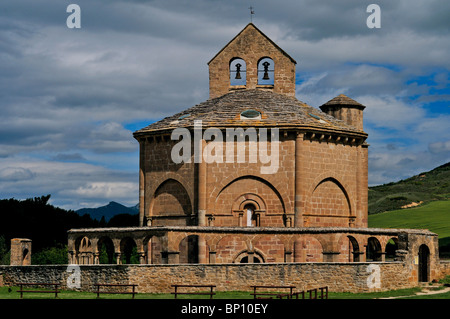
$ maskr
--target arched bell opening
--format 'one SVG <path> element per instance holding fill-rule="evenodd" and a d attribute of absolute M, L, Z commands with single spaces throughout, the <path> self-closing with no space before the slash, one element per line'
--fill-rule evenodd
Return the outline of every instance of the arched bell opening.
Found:
<path fill-rule="evenodd" d="M 265 58 L 260 59 L 258 63 L 258 85 L 273 85 L 274 83 L 275 71 L 275 66 L 274 62 L 271 58 L 267 57 L 263 57 Z"/>
<path fill-rule="evenodd" d="M 230 73 L 230 85 L 233 86 L 245 86 L 246 84 L 246 63 L 243 59 L 239 58 L 233 58 L 230 62 L 230 67 L 229 65 Z"/>

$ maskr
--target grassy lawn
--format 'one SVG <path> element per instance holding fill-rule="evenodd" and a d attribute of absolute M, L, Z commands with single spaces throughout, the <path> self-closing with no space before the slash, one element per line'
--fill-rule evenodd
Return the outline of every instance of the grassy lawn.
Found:
<path fill-rule="evenodd" d="M 450 299 L 450 292 L 441 294 L 431 295 L 415 296 L 416 293 L 421 291 L 422 289 L 418 287 L 415 288 L 396 290 L 384 292 L 360 293 L 337 293 L 329 292 L 329 299 L 374 299 L 394 297 L 408 297 L 422 299 Z M 97 299 L 96 294 L 92 292 L 63 291 L 58 294 L 58 299 L 75 299 L 84 300 L 91 299 Z M 253 299 L 253 295 L 250 295 L 250 291 L 238 291 L 222 292 L 218 291 L 213 299 Z M 20 299 L 20 293 L 17 291 L 19 287 L 0 287 L 0 299 Z M 135 296 L 135 299 L 174 299 L 173 295 L 169 293 L 159 294 L 140 293 Z M 55 299 L 53 293 L 24 293 L 23 299 Z M 109 294 L 102 294 L 100 299 L 132 299 L 131 295 Z M 186 295 L 182 295 L 177 299 L 209 299 L 209 296 Z M 304 298 L 308 298 L 307 293 Z"/>
<path fill-rule="evenodd" d="M 371 215 L 369 215 L 369 227 L 380 228 L 402 228 L 427 229 L 438 234 L 441 238 L 450 237 L 450 200 L 445 201 L 436 201 L 419 207 L 397 210 Z"/>

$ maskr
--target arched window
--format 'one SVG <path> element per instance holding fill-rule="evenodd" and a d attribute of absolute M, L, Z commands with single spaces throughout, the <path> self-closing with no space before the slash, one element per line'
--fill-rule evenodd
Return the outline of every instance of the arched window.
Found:
<path fill-rule="evenodd" d="M 275 68 L 274 61 L 270 58 L 266 57 L 259 60 L 258 65 L 258 84 L 261 85 L 273 85 L 274 83 L 274 66 Z"/>
<path fill-rule="evenodd" d="M 395 253 L 398 248 L 398 242 L 397 238 L 391 238 L 387 243 L 385 249 L 386 254 L 385 255 L 385 261 L 394 261 L 396 256 L 396 254 Z"/>
<path fill-rule="evenodd" d="M 122 240 L 120 244 L 121 260 L 122 264 L 138 264 L 140 263 L 139 256 L 137 252 L 137 246 L 135 242 L 132 238 L 127 237 L 123 239 Z"/>
<path fill-rule="evenodd" d="M 245 250 L 238 255 L 235 260 L 234 263 L 263 263 L 265 262 L 263 257 L 259 252 L 253 251 L 251 252 L 247 250 Z"/>
<path fill-rule="evenodd" d="M 76 246 L 77 262 L 79 264 L 89 264 L 93 263 L 93 255 L 92 251 L 91 242 L 88 237 L 84 236 L 85 237 L 79 238 L 77 239 L 75 245 Z"/>
<path fill-rule="evenodd" d="M 359 246 L 357 240 L 353 237 L 352 236 L 348 236 L 349 244 L 349 262 L 359 262 L 360 260 L 360 255 Z"/>
<path fill-rule="evenodd" d="M 238 86 L 242 85 L 245 86 L 246 84 L 246 63 L 243 59 L 239 58 L 233 58 L 230 62 L 230 85 L 233 86 Z"/>
<path fill-rule="evenodd" d="M 97 247 L 99 253 L 98 260 L 98 264 L 112 264 L 115 262 L 114 257 L 114 245 L 112 241 L 109 237 L 101 237 L 98 242 Z"/>
<path fill-rule="evenodd" d="M 253 204 L 248 204 L 244 206 L 245 220 L 245 225 L 248 227 L 253 227 L 258 226 L 257 216 L 255 213 L 256 208 L 255 207 Z"/>
<path fill-rule="evenodd" d="M 189 235 L 182 240 L 179 245 L 179 262 L 182 263 L 198 263 L 199 261 L 199 236 L 197 235 Z"/>
<path fill-rule="evenodd" d="M 370 237 L 368 240 L 367 246 L 366 257 L 366 261 L 380 261 L 382 260 L 381 247 L 380 242 L 374 237 Z"/>

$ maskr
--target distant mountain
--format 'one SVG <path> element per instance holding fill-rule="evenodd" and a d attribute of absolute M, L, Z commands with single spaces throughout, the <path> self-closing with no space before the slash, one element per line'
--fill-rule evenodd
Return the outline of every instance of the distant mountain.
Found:
<path fill-rule="evenodd" d="M 423 204 L 434 201 L 445 200 L 450 199 L 450 162 L 433 169 L 428 172 L 424 172 L 407 179 L 378 186 L 369 187 L 369 214 L 374 214 L 386 211 L 396 210 Z"/>
<path fill-rule="evenodd" d="M 130 207 L 128 207 L 116 202 L 112 201 L 105 206 L 103 206 L 96 208 L 81 208 L 75 212 L 81 216 L 87 214 L 92 218 L 100 221 L 103 216 L 105 217 L 105 221 L 107 222 L 113 217 L 117 215 L 123 214 L 127 214 L 134 215 L 139 213 L 138 205 Z"/>

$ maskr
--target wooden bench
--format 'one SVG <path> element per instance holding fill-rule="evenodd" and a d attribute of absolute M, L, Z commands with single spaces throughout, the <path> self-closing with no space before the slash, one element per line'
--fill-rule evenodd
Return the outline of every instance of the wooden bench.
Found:
<path fill-rule="evenodd" d="M 253 293 L 250 294 L 254 296 L 254 299 L 264 299 L 262 298 L 264 297 L 257 297 L 260 296 L 275 296 L 280 299 L 284 296 L 291 295 L 293 294 L 293 290 L 297 287 L 293 286 L 286 286 L 266 285 L 257 285 L 253 286 L 249 286 L 253 288 Z M 257 292 L 257 289 L 262 289 L 289 289 L 289 293 L 287 294 L 281 294 L 278 292 Z M 265 299 L 270 299 L 273 297 L 267 297 L 269 298 L 264 298 Z"/>
<path fill-rule="evenodd" d="M 23 293 L 53 293 L 55 294 L 55 298 L 57 298 L 57 294 L 61 291 L 57 288 L 61 285 L 57 283 L 18 283 L 19 287 L 20 286 L 19 290 L 16 291 L 20 292 L 20 296 L 21 300 L 23 297 Z M 41 290 L 37 290 L 33 289 L 27 290 L 24 289 L 24 286 L 39 286 L 50 287 L 54 287 L 53 289 Z"/>
<path fill-rule="evenodd" d="M 100 294 L 132 294 L 132 299 L 134 299 L 137 293 L 135 289 L 138 285 L 136 284 L 93 284 L 96 288 L 97 299 L 98 298 L 100 297 Z M 118 291 L 116 290 L 112 291 L 108 290 L 100 290 L 101 287 L 117 287 L 122 288 L 131 287 L 132 291 L 125 290 L 123 289 Z"/>
<path fill-rule="evenodd" d="M 210 295 L 210 299 L 213 299 L 213 296 L 217 293 L 213 292 L 213 291 L 216 286 L 217 285 L 197 285 L 179 284 L 175 284 L 171 286 L 174 287 L 174 292 L 170 293 L 175 295 L 174 296 L 176 300 L 177 299 L 177 295 L 185 294 L 186 295 Z M 186 288 L 209 288 L 211 292 L 201 292 L 197 291 L 193 292 L 179 292 L 177 289 L 181 287 Z"/>

